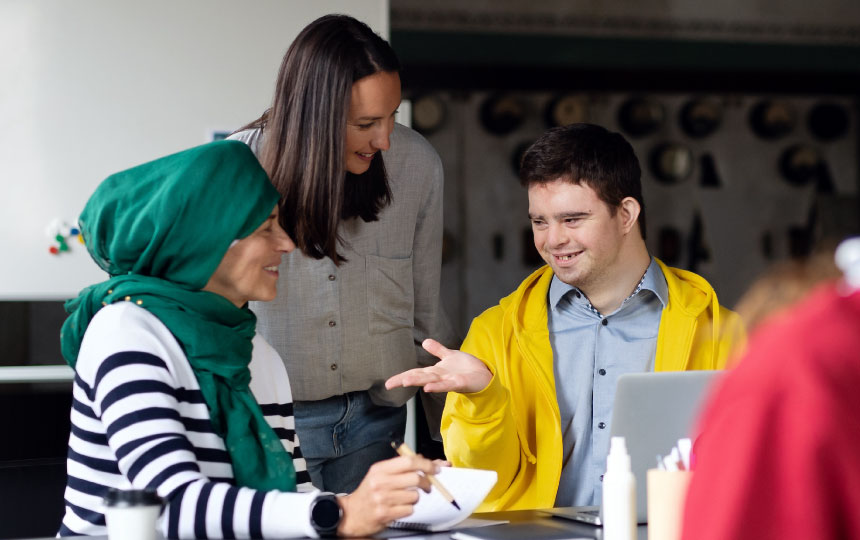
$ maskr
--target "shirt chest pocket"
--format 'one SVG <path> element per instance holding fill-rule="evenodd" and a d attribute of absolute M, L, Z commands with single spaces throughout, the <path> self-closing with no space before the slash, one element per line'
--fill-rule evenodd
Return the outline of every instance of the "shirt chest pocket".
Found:
<path fill-rule="evenodd" d="M 412 257 L 402 258 L 390 258 L 371 255 L 367 255 L 366 260 L 368 319 L 370 333 L 375 334 L 385 333 L 404 328 L 412 328 L 414 324 L 414 296 L 412 266 Z"/>

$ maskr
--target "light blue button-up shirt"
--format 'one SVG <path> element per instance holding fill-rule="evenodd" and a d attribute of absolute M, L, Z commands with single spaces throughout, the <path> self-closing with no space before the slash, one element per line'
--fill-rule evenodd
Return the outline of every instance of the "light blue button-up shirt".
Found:
<path fill-rule="evenodd" d="M 608 450 L 611 413 L 618 377 L 624 373 L 653 371 L 657 337 L 662 311 L 668 299 L 668 286 L 660 268 L 653 258 L 637 288 L 616 311 L 605 316 L 599 313 L 580 290 L 553 277 L 548 294 L 548 326 L 554 358 L 554 371 L 563 438 L 563 466 L 555 506 L 599 505 L 602 497 L 602 476 L 605 471 Z"/>

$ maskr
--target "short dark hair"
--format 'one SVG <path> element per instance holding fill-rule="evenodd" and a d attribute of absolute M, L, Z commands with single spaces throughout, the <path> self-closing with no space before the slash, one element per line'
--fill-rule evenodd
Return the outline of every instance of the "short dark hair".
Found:
<path fill-rule="evenodd" d="M 365 174 L 354 175 L 346 170 L 344 162 L 346 127 L 353 83 L 378 72 L 398 73 L 401 67 L 391 46 L 364 23 L 345 15 L 326 15 L 312 22 L 301 31 L 284 55 L 278 75 L 272 107 L 259 118 L 241 129 L 260 128 L 264 131 L 260 160 L 280 194 L 281 224 L 302 252 L 317 259 L 327 256 L 337 263 L 345 260 L 337 251 L 339 240 L 338 229 L 342 219 L 359 217 L 366 221 L 376 221 L 381 209 L 391 202 L 391 193 L 381 152 L 377 152 Z"/>
<path fill-rule="evenodd" d="M 566 126 L 553 128 L 540 136 L 528 149 L 523 156 L 520 169 L 520 183 L 527 188 L 535 184 L 544 184 L 560 179 L 575 184 L 585 184 L 594 190 L 600 199 L 608 205 L 613 216 L 624 198 L 633 197 L 641 207 L 638 219 L 641 235 L 645 239 L 645 205 L 642 197 L 640 165 L 631 145 L 623 136 L 595 124 L 577 123 Z"/>

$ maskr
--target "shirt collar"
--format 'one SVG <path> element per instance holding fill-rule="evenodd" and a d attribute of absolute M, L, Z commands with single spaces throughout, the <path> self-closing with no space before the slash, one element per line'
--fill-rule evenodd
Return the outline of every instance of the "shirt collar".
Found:
<path fill-rule="evenodd" d="M 658 264 L 652 256 L 650 263 L 644 275 L 631 295 L 624 301 L 625 303 L 643 290 L 647 290 L 653 292 L 661 302 L 664 308 L 668 300 L 668 286 L 664 275 Z M 579 291 L 576 287 L 562 282 L 558 277 L 554 275 L 551 281 L 548 295 L 549 307 L 553 310 L 557 309 L 559 303 L 570 291 Z"/>
<path fill-rule="evenodd" d="M 563 282 L 555 275 L 553 275 L 550 286 L 548 295 L 549 305 L 552 310 L 556 310 L 559 303 L 569 292 L 579 290 L 575 287 Z"/>
<path fill-rule="evenodd" d="M 642 290 L 648 290 L 654 293 L 665 308 L 668 301 L 668 287 L 666 279 L 659 265 L 652 256 L 651 261 L 647 269 L 638 292 Z"/>

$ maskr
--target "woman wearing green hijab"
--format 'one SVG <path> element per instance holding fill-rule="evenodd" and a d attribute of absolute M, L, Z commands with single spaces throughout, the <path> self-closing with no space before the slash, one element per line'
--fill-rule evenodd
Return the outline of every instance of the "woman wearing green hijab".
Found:
<path fill-rule="evenodd" d="M 409 514 L 418 495 L 413 487 L 430 488 L 422 473 L 434 473 L 436 465 L 423 458 L 397 458 L 378 464 L 352 495 L 336 496 L 313 490 L 295 431 L 291 394 L 286 371 L 276 352 L 255 332 L 256 318 L 247 307 L 247 301 L 275 298 L 281 256 L 296 247 L 278 223 L 278 194 L 249 148 L 240 142 L 223 141 L 197 147 L 112 175 L 97 188 L 78 220 L 91 256 L 111 278 L 87 288 L 65 306 L 69 314 L 61 335 L 63 355 L 75 370 L 65 514 L 59 535 L 103 535 L 106 531 L 101 500 L 110 488 L 155 490 L 166 503 L 158 524 L 162 533 L 169 538 L 249 538 L 372 534 L 393 520 Z"/>

